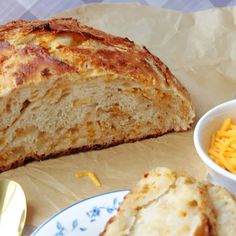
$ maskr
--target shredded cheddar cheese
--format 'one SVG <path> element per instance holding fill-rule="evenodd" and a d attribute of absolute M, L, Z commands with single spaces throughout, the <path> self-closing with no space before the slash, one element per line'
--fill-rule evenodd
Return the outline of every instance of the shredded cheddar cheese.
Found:
<path fill-rule="evenodd" d="M 93 183 L 94 183 L 96 187 L 101 187 L 101 183 L 95 174 L 91 172 L 87 171 L 83 172 L 80 172 L 75 174 L 75 177 L 80 178 L 86 176 L 88 176 Z"/>
<path fill-rule="evenodd" d="M 230 118 L 226 118 L 220 128 L 216 133 L 212 135 L 210 146 L 208 153 L 213 160 L 219 165 L 225 169 L 235 174 L 236 174 L 236 125 L 232 123 L 231 119 Z"/>

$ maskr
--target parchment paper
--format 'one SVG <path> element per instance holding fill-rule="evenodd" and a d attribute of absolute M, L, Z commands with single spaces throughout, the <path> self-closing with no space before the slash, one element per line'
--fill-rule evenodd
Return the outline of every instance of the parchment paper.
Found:
<path fill-rule="evenodd" d="M 209 109 L 222 102 L 231 99 L 236 90 L 236 8 L 217 9 L 189 14 L 176 12 L 169 10 L 133 4 L 105 4 L 100 5 L 90 5 L 59 15 L 78 18 L 81 22 L 113 34 L 128 37 L 138 43 L 144 45 L 153 53 L 160 57 L 190 92 L 196 109 L 198 118 Z M 8 178 L 16 180 L 22 185 L 27 198 L 28 208 L 27 225 L 37 226 L 49 217 L 70 204 L 90 196 L 109 191 L 130 188 L 138 181 L 144 172 L 159 166 L 166 166 L 178 171 L 185 172 L 199 179 L 205 178 L 206 172 L 205 166 L 198 157 L 193 144 L 193 130 L 182 133 L 171 133 L 161 137 L 128 144 L 124 144 L 99 151 L 94 151 L 38 162 L 34 162 L 22 167 L 2 173 L 0 178 Z M 77 171 L 94 171 L 102 183 L 102 187 L 97 189 L 88 178 L 77 179 L 73 176 Z"/>

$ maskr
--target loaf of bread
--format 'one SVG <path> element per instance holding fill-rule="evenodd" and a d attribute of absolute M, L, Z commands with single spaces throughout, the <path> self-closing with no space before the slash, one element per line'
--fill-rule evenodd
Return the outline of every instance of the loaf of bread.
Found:
<path fill-rule="evenodd" d="M 195 179 L 185 176 L 176 174 L 167 168 L 156 168 L 145 175 L 130 192 L 126 195 L 124 200 L 119 209 L 117 214 L 108 221 L 104 230 L 100 235 L 103 236 L 236 236 L 236 202 L 233 196 L 226 190 L 220 187 L 196 181 Z"/>
<path fill-rule="evenodd" d="M 188 92 L 177 80 L 159 58 L 151 54 L 145 47 L 141 47 L 126 38 L 117 37 L 81 24 L 77 20 L 64 18 L 44 21 L 27 22 L 23 21 L 14 21 L 0 27 L 0 172 L 23 164 L 28 160 L 38 160 L 64 154 L 93 149 L 102 148 L 117 144 L 158 136 L 170 131 L 183 131 L 189 129 L 194 120 L 195 114 Z"/>

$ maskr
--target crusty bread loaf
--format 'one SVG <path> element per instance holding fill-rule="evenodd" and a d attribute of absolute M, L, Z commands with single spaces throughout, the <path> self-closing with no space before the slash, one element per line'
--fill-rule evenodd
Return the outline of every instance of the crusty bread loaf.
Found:
<path fill-rule="evenodd" d="M 208 185 L 208 192 L 217 216 L 216 227 L 217 236 L 235 236 L 236 234 L 236 204 L 235 197 L 232 196 L 228 191 L 223 188 L 218 186 L 214 186 L 210 185 L 209 187 Z"/>
<path fill-rule="evenodd" d="M 110 219 L 101 235 L 102 236 L 188 236 L 199 236 L 216 235 L 214 231 L 215 226 L 216 216 L 212 205 L 209 201 L 207 190 L 205 186 L 191 178 L 184 176 L 178 175 L 166 168 L 158 168 L 146 174 L 142 180 L 131 191 L 126 197 L 120 207 L 117 215 Z"/>
<path fill-rule="evenodd" d="M 193 122 L 195 115 L 189 95 L 185 88 L 181 85 L 159 58 L 153 55 L 144 47 L 138 46 L 126 38 L 116 37 L 83 25 L 72 19 L 54 19 L 47 21 L 37 21 L 33 22 L 15 21 L 0 27 L 0 170 L 3 171 L 22 164 L 29 159 L 39 160 L 47 157 L 79 151 L 100 148 L 122 143 L 160 135 L 170 131 L 183 131 L 188 129 Z"/>

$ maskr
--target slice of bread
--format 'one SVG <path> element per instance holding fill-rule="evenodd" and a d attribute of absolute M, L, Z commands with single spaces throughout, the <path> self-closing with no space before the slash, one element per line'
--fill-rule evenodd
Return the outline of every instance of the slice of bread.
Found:
<path fill-rule="evenodd" d="M 214 209 L 209 201 L 208 195 L 206 187 L 193 179 L 188 177 L 178 175 L 165 168 L 157 168 L 144 176 L 144 177 L 132 190 L 127 196 L 121 206 L 116 216 L 110 219 L 101 235 L 104 236 L 123 236 L 127 235 L 134 236 L 188 236 L 202 236 L 215 235 L 212 229 L 214 225 L 215 219 Z"/>
<path fill-rule="evenodd" d="M 235 197 L 230 194 L 227 190 L 223 188 L 218 186 L 208 185 L 208 192 L 210 199 L 211 200 L 217 216 L 216 224 L 216 228 L 217 236 L 236 236 L 236 204 Z"/>
<path fill-rule="evenodd" d="M 127 39 L 110 35 L 81 24 L 77 20 L 65 18 L 32 22 L 16 21 L 0 27 L 0 148 L 0 171 L 18 166 L 31 159 L 37 160 L 80 151 L 103 148 L 117 144 L 134 141 L 149 137 L 155 137 L 171 131 L 183 131 L 189 129 L 194 120 L 195 114 L 190 97 L 187 91 L 158 57 L 154 56 L 144 47 L 139 46 Z"/>
<path fill-rule="evenodd" d="M 137 184 L 125 198 L 125 200 L 122 204 L 119 209 L 119 214 L 112 218 L 110 220 L 108 224 L 107 223 L 108 227 L 102 235 L 129 235 L 131 229 L 136 219 L 137 214 L 140 209 L 144 206 L 157 199 L 168 191 L 171 185 L 175 184 L 175 174 L 166 168 L 160 168 L 150 171 L 149 173 L 144 175 L 144 178 L 140 180 Z"/>

